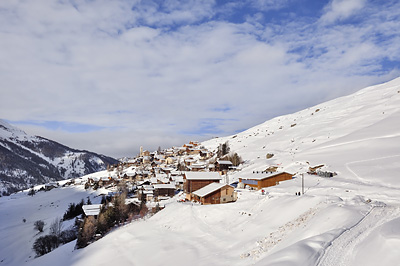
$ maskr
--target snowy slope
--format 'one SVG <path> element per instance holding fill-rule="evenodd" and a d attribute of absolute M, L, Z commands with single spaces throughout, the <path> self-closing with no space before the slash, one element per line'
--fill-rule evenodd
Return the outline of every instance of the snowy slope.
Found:
<path fill-rule="evenodd" d="M 202 143 L 207 147 L 214 148 L 228 140 L 232 151 L 238 152 L 246 161 L 242 171 L 229 176 L 233 181 L 241 176 L 250 175 L 253 170 L 263 170 L 272 164 L 283 170 L 299 174 L 307 172 L 310 165 L 325 164 L 324 169 L 338 172 L 337 176 L 327 178 L 304 174 L 305 194 L 301 196 L 294 195 L 301 190 L 301 176 L 266 189 L 267 195 L 263 195 L 260 191 L 238 190 L 238 201 L 234 203 L 205 206 L 178 202 L 174 199 L 160 212 L 150 218 L 132 223 L 114 231 L 98 241 L 81 250 L 74 250 L 74 243 L 63 246 L 37 259 L 27 258 L 12 248 L 6 251 L 0 250 L 0 261 L 5 265 L 12 265 L 8 254 L 16 254 L 19 263 L 27 259 L 27 265 L 235 265 L 398 265 L 400 240 L 400 182 L 399 178 L 400 132 L 400 78 L 384 84 L 367 88 L 356 93 L 289 115 L 276 118 L 234 136 L 215 139 Z M 25 225 L 6 219 L 2 228 L 20 228 Z M 0 211 L 7 212 L 9 204 L 2 204 L 10 197 L 0 198 Z M 27 201 L 15 199 L 13 208 L 20 209 Z M 275 155 L 270 159 L 266 159 L 267 152 Z M 4 230 L 0 230 L 0 239 L 3 239 Z M 33 196 L 30 204 L 35 204 Z"/>
<path fill-rule="evenodd" d="M 113 164 L 117 162 L 116 160 L 111 158 L 86 151 L 81 151 L 70 148 L 53 141 L 37 136 L 32 136 L 0 119 L 0 193 L 3 191 L 10 193 L 33 185 L 42 184 L 51 181 L 61 180 L 80 176 L 105 169 L 108 164 Z"/>
<path fill-rule="evenodd" d="M 304 173 L 310 165 L 325 164 L 327 169 L 340 173 L 358 180 L 374 182 L 378 173 L 382 176 L 378 179 L 395 186 L 400 186 L 399 182 L 393 174 L 400 168 L 399 160 L 400 154 L 400 77 L 385 84 L 369 87 L 354 94 L 336 99 L 293 114 L 278 117 L 243 132 L 234 136 L 212 139 L 201 144 L 213 150 L 221 143 L 228 141 L 232 150 L 251 162 L 245 171 L 261 170 L 269 165 L 278 165 L 280 169 L 295 173 Z M 274 153 L 274 158 L 266 160 L 266 153 Z"/>
<path fill-rule="evenodd" d="M 93 203 L 100 203 L 101 197 L 96 197 L 102 190 L 96 192 L 84 190 L 82 186 L 56 188 L 48 192 L 40 191 L 36 193 L 33 197 L 27 195 L 27 191 L 17 193 L 7 197 L 0 197 L 0 215 L 1 219 L 0 228 L 0 265 L 21 265 L 25 262 L 33 259 L 35 255 L 32 246 L 36 238 L 48 234 L 50 225 L 56 217 L 61 218 L 70 203 L 78 203 L 83 199 L 86 201 L 89 196 Z M 40 233 L 34 229 L 34 222 L 42 219 L 45 223 L 44 232 Z M 69 227 L 73 221 L 64 222 L 64 229 Z M 27 222 L 22 222 L 24 218 Z"/>

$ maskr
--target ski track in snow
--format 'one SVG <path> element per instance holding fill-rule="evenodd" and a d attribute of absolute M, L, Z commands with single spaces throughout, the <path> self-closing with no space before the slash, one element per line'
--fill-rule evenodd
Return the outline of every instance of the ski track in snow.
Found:
<path fill-rule="evenodd" d="M 345 230 L 334 239 L 325 250 L 323 254 L 319 259 L 318 266 L 346 266 L 350 265 L 353 252 L 356 246 L 360 244 L 374 229 L 391 220 L 399 216 L 399 209 L 382 204 L 378 204 L 371 207 L 368 213 L 357 223 L 353 226 Z"/>
<path fill-rule="evenodd" d="M 346 163 L 345 166 L 348 171 L 355 177 L 359 180 L 358 181 L 354 180 L 346 180 L 346 182 L 351 183 L 362 185 L 371 186 L 376 186 L 385 188 L 390 189 L 397 189 L 396 187 L 383 185 L 382 183 L 376 182 L 375 183 L 366 180 L 360 176 L 354 171 L 351 169 L 351 165 L 354 164 L 366 162 L 370 162 L 378 160 L 387 159 L 391 158 L 400 157 L 400 155 L 393 155 L 391 156 L 387 156 L 369 159 L 356 161 Z"/>

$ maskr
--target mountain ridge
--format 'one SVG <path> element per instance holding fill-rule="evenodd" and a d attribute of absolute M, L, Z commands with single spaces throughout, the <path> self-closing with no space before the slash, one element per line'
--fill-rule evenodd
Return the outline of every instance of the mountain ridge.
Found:
<path fill-rule="evenodd" d="M 108 164 L 114 164 L 118 162 L 116 159 L 88 151 L 75 149 L 40 136 L 32 136 L 27 134 L 22 130 L 9 124 L 5 121 L 0 119 L 0 192 L 5 195 L 36 185 L 54 181 L 78 177 L 94 172 L 104 170 Z"/>

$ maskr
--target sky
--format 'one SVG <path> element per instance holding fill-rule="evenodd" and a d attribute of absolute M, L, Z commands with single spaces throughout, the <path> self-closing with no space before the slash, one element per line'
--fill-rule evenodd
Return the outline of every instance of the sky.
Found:
<path fill-rule="evenodd" d="M 53 1 L 31 0 L 1 0 L 0 8 L 0 117 L 31 134 L 45 137 L 77 149 L 84 149 L 115 157 L 135 156 L 141 146 L 149 150 L 181 145 L 191 140 L 203 141 L 214 137 L 232 135 L 277 116 L 292 113 L 334 98 L 352 93 L 364 87 L 384 82 L 400 76 L 400 2 L 396 0 L 333 0 L 329 1 L 295 0 L 256 0 L 252 1 L 178 0 L 153 1 L 125 0 L 65 0 Z"/>

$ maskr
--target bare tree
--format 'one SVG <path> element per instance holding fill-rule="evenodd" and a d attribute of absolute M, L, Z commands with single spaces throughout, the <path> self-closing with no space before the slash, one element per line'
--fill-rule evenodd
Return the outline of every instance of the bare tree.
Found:
<path fill-rule="evenodd" d="M 62 230 L 63 224 L 63 220 L 57 217 L 51 224 L 49 230 L 50 228 L 50 233 L 51 235 L 55 235 L 58 238 L 60 238 Z"/>
<path fill-rule="evenodd" d="M 227 140 L 224 144 L 220 144 L 217 151 L 217 157 L 220 158 L 224 156 L 230 152 L 229 142 Z"/>

